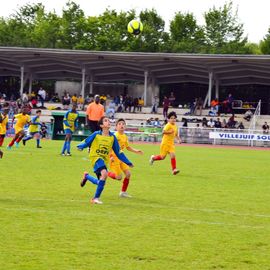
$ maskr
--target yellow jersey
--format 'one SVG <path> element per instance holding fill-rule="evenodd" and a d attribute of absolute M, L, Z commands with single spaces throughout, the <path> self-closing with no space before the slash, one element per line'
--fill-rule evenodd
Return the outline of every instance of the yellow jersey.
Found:
<path fill-rule="evenodd" d="M 120 134 L 119 132 L 115 132 L 115 134 L 114 134 L 117 139 L 117 140 L 119 144 L 121 152 L 122 151 L 129 146 L 128 136 L 125 134 Z M 115 153 L 112 150 L 111 154 L 113 157 L 115 162 L 119 162 L 120 161 L 117 157 Z"/>
<path fill-rule="evenodd" d="M 165 144 L 172 145 L 174 144 L 174 139 L 178 134 L 178 128 L 176 124 L 167 123 L 163 129 L 163 131 L 168 131 L 172 129 L 174 130 L 174 132 L 170 134 L 163 134 L 162 140 L 161 144 Z"/>
<path fill-rule="evenodd" d="M 2 123 L 1 121 L 0 126 L 0 135 L 5 135 L 6 133 L 6 129 L 8 121 L 8 115 L 5 115 L 1 114 Z"/>
<path fill-rule="evenodd" d="M 22 130 L 23 130 L 24 126 L 28 123 L 30 123 L 31 119 L 29 115 L 28 114 L 24 114 L 20 113 L 21 114 L 16 114 L 14 117 L 17 121 L 15 125 L 15 132 L 16 134 Z"/>
<path fill-rule="evenodd" d="M 40 120 L 39 116 L 34 116 L 31 121 L 31 123 L 29 127 L 29 131 L 30 133 L 34 133 L 39 132 Z"/>
<path fill-rule="evenodd" d="M 67 111 L 64 117 L 63 122 L 63 129 L 66 130 L 64 129 L 69 129 L 73 132 L 75 131 L 76 123 L 76 122 L 78 119 L 79 115 L 77 111 L 76 112 L 72 112 L 72 110 L 68 110 L 70 111 Z"/>

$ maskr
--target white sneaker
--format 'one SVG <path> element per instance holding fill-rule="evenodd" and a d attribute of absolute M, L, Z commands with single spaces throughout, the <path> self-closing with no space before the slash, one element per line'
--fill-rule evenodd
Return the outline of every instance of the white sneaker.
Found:
<path fill-rule="evenodd" d="M 154 161 L 154 155 L 151 155 L 149 162 L 150 165 L 153 165 Z"/>
<path fill-rule="evenodd" d="M 127 198 L 131 198 L 133 197 L 126 192 L 120 192 L 119 195 L 119 197 Z"/>
<path fill-rule="evenodd" d="M 100 198 L 94 198 L 92 199 L 91 200 L 91 204 L 103 204 L 103 202 L 98 199 Z"/>
<path fill-rule="evenodd" d="M 173 175 L 175 175 L 179 173 L 181 171 L 177 169 L 174 169 L 172 172 Z"/>

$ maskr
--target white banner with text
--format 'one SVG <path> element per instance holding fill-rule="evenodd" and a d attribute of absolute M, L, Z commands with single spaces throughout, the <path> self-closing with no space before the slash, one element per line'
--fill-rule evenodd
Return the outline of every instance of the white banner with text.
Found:
<path fill-rule="evenodd" d="M 241 133 L 236 133 L 218 132 L 210 132 L 209 134 L 209 138 L 214 139 L 219 139 L 238 140 L 246 140 L 263 141 L 270 141 L 270 134 L 259 134 Z"/>

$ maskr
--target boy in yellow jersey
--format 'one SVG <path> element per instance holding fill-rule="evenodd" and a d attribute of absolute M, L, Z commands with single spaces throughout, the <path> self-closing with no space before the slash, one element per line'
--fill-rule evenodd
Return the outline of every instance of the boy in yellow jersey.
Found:
<path fill-rule="evenodd" d="M 96 185 L 97 185 L 96 191 L 94 196 L 91 200 L 91 204 L 103 204 L 99 199 L 104 188 L 105 184 L 108 174 L 108 170 L 109 156 L 112 149 L 117 157 L 123 162 L 129 166 L 133 167 L 132 163 L 129 161 L 121 150 L 118 142 L 115 136 L 110 130 L 110 122 L 108 117 L 103 116 L 98 122 L 98 126 L 102 129 L 93 133 L 85 140 L 78 145 L 77 146 L 78 150 L 82 150 L 85 148 L 90 147 L 89 158 L 90 156 L 90 162 L 97 177 L 97 178 L 94 177 L 85 172 L 83 178 L 81 182 L 81 188 L 86 184 L 87 180 Z"/>
<path fill-rule="evenodd" d="M 176 167 L 175 148 L 174 141 L 175 137 L 180 144 L 181 142 L 180 138 L 178 134 L 178 129 L 176 125 L 176 120 L 177 116 L 175 112 L 170 112 L 168 115 L 168 122 L 165 126 L 162 133 L 163 134 L 162 141 L 160 147 L 160 155 L 152 155 L 150 159 L 150 165 L 153 165 L 154 161 L 160 160 L 164 160 L 168 153 L 170 155 L 171 159 L 171 164 L 173 176 L 179 173 L 179 171 Z"/>
<path fill-rule="evenodd" d="M 0 148 L 3 144 L 4 140 L 6 134 L 8 121 L 8 109 L 4 108 L 2 113 L 0 113 Z"/>
<path fill-rule="evenodd" d="M 110 158 L 110 172 L 108 172 L 108 176 L 113 179 L 120 180 L 122 179 L 122 172 L 124 173 L 125 177 L 123 181 L 122 187 L 121 191 L 119 195 L 121 197 L 129 198 L 131 197 L 127 192 L 127 190 L 129 183 L 131 175 L 130 170 L 128 165 L 118 159 L 114 152 L 112 150 Z M 126 126 L 125 120 L 123 119 L 118 119 L 116 123 L 116 133 L 114 134 L 117 139 L 119 144 L 122 151 L 126 148 L 129 151 L 142 155 L 143 153 L 142 151 L 131 147 L 129 144 L 127 135 L 124 133 Z"/>
<path fill-rule="evenodd" d="M 64 117 L 63 122 L 63 127 L 65 134 L 65 141 L 62 150 L 61 155 L 64 156 L 71 156 L 71 151 L 70 153 L 71 145 L 72 135 L 75 130 L 78 126 L 79 113 L 76 111 L 77 105 L 75 104 L 73 104 L 71 110 L 67 111 Z M 67 151 L 67 153 L 64 152 Z"/>
<path fill-rule="evenodd" d="M 41 110 L 37 110 L 35 116 L 31 118 L 31 123 L 28 129 L 29 135 L 24 137 L 22 141 L 24 146 L 27 143 L 25 142 L 36 136 L 37 148 L 43 148 L 40 145 L 40 128 L 41 124 L 40 122 Z"/>
<path fill-rule="evenodd" d="M 14 142 L 17 148 L 19 145 L 19 143 L 25 135 L 24 128 L 25 125 L 31 123 L 31 119 L 30 117 L 27 113 L 27 108 L 23 108 L 22 111 L 22 113 L 18 114 L 15 115 L 12 120 L 12 126 L 15 119 L 17 120 L 17 121 L 15 125 L 15 135 L 13 139 L 9 144 L 7 147 L 8 149 L 12 149 L 11 148 L 14 144 Z"/>

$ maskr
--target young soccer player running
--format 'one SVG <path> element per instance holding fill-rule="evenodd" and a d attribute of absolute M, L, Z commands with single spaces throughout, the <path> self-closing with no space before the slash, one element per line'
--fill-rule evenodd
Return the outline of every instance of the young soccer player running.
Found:
<path fill-rule="evenodd" d="M 15 135 L 14 137 L 7 147 L 7 149 L 11 149 L 15 142 L 16 147 L 20 146 L 19 145 L 19 143 L 23 138 L 25 136 L 24 127 L 26 124 L 30 124 L 31 123 L 31 119 L 29 115 L 27 113 L 28 109 L 27 108 L 23 108 L 22 111 L 22 113 L 14 115 L 11 126 L 13 126 L 13 123 L 16 118 L 17 120 L 17 121 L 15 125 Z"/>
<path fill-rule="evenodd" d="M 93 133 L 84 141 L 77 145 L 78 150 L 82 150 L 85 148 L 90 147 L 89 158 L 90 156 L 90 161 L 97 178 L 94 177 L 85 172 L 83 178 L 81 182 L 81 187 L 85 186 L 86 182 L 89 181 L 97 186 L 95 194 L 91 201 L 92 204 L 102 204 L 102 201 L 100 201 L 100 197 L 104 188 L 105 184 L 108 174 L 108 170 L 109 156 L 112 149 L 117 157 L 123 162 L 129 166 L 133 167 L 132 163 L 129 161 L 121 150 L 118 142 L 115 136 L 110 130 L 110 123 L 109 118 L 103 116 L 98 122 L 98 126 L 102 129 Z"/>
<path fill-rule="evenodd" d="M 174 176 L 180 172 L 176 167 L 175 147 L 174 142 L 175 137 L 180 144 L 181 142 L 180 138 L 178 134 L 178 129 L 176 125 L 176 120 L 177 116 L 175 112 L 170 112 L 168 115 L 168 122 L 163 129 L 162 135 L 163 133 L 162 141 L 160 147 L 160 155 L 152 155 L 150 159 L 150 165 L 153 165 L 154 161 L 163 160 L 164 160 L 168 153 L 170 155 L 171 161 L 172 172 Z"/>
<path fill-rule="evenodd" d="M 108 176 L 113 179 L 120 180 L 122 179 L 122 172 L 124 173 L 125 177 L 122 186 L 121 191 L 119 194 L 120 197 L 129 198 L 133 197 L 127 193 L 127 189 L 129 185 L 131 174 L 130 170 L 128 165 L 118 159 L 114 152 L 112 150 L 110 157 L 110 171 L 108 172 Z M 116 125 L 116 133 L 114 134 L 117 139 L 119 144 L 122 151 L 126 148 L 129 151 L 142 155 L 143 153 L 142 151 L 134 148 L 129 145 L 128 138 L 126 134 L 124 132 L 126 127 L 126 123 L 124 119 L 123 120 L 122 118 L 117 120 Z"/>
<path fill-rule="evenodd" d="M 22 141 L 24 146 L 25 144 L 26 146 L 26 141 L 27 141 L 35 137 L 36 139 L 37 144 L 37 148 L 43 148 L 40 145 L 40 134 L 39 127 L 41 126 L 40 119 L 41 114 L 41 110 L 37 110 L 36 113 L 36 114 L 33 118 L 32 116 L 30 127 L 29 125 L 28 131 L 29 135 L 24 137 Z"/>
<path fill-rule="evenodd" d="M 64 156 L 71 156 L 71 151 L 70 153 L 71 145 L 72 135 L 75 130 L 78 126 L 79 113 L 78 113 L 76 109 L 77 105 L 75 104 L 73 104 L 72 109 L 66 112 L 66 113 L 63 120 L 63 127 L 65 134 L 65 141 L 62 150 L 61 155 Z"/>
<path fill-rule="evenodd" d="M 8 109 L 4 108 L 2 113 L 0 113 L 0 148 L 3 144 L 4 140 L 6 134 L 8 121 Z"/>

